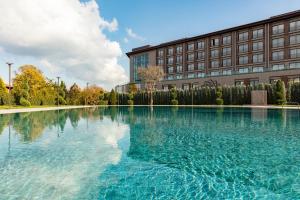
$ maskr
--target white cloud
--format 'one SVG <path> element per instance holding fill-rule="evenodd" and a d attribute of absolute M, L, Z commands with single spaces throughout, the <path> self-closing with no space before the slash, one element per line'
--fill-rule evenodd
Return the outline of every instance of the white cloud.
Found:
<path fill-rule="evenodd" d="M 131 28 L 126 28 L 126 32 L 128 36 L 129 37 L 133 39 L 144 41 L 146 39 L 144 38 L 141 36 L 140 36 L 134 32 Z"/>
<path fill-rule="evenodd" d="M 100 15 L 98 4 L 93 0 L 83 3 L 78 0 L 16 0 L 12 1 L 0 1 L 0 12 L 4 17 L 0 17 L 0 48 L 6 52 L 18 56 L 30 56 L 39 60 L 49 71 L 62 72 L 75 79 L 101 84 L 105 87 L 111 87 L 117 84 L 126 82 L 128 79 L 123 68 L 118 63 L 118 59 L 122 54 L 119 43 L 109 40 L 103 32 L 103 30 L 114 31 L 118 30 L 118 22 L 114 18 L 111 23 L 103 19 Z"/>
<path fill-rule="evenodd" d="M 129 41 L 127 37 L 124 38 L 124 43 L 128 43 Z"/>

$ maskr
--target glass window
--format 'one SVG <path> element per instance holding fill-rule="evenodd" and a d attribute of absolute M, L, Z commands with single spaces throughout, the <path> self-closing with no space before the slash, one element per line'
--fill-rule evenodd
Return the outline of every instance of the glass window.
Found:
<path fill-rule="evenodd" d="M 230 35 L 228 36 L 224 36 L 223 39 L 223 45 L 227 45 L 231 44 L 231 36 Z"/>
<path fill-rule="evenodd" d="M 229 58 L 227 59 L 223 59 L 223 66 L 226 67 L 231 66 L 231 59 Z"/>
<path fill-rule="evenodd" d="M 194 49 L 194 43 L 190 43 L 189 45 L 188 43 L 188 51 L 193 51 Z"/>
<path fill-rule="evenodd" d="M 194 64 L 188 64 L 188 71 L 193 71 L 194 69 Z"/>
<path fill-rule="evenodd" d="M 182 45 L 176 47 L 176 52 L 177 54 L 182 53 L 183 47 L 182 49 Z"/>
<path fill-rule="evenodd" d="M 173 64 L 174 60 L 173 57 L 169 57 L 168 60 L 168 64 Z"/>
<path fill-rule="evenodd" d="M 188 78 L 195 78 L 195 74 L 193 73 L 189 73 L 188 76 Z"/>
<path fill-rule="evenodd" d="M 205 68 L 205 63 L 203 62 L 198 62 L 198 70 L 204 70 Z"/>
<path fill-rule="evenodd" d="M 214 60 L 216 61 L 211 61 L 211 67 L 214 68 L 218 68 L 219 66 L 219 61 L 218 61 Z"/>
<path fill-rule="evenodd" d="M 182 79 L 183 78 L 182 74 L 177 74 L 176 77 L 176 79 Z"/>
<path fill-rule="evenodd" d="M 197 77 L 201 78 L 205 77 L 205 73 L 201 72 L 199 72 L 198 74 L 197 72 Z"/>
<path fill-rule="evenodd" d="M 259 80 L 250 80 L 250 86 L 257 86 L 259 84 Z"/>
<path fill-rule="evenodd" d="M 272 70 L 283 70 L 285 68 L 284 64 L 276 64 L 272 66 Z"/>
<path fill-rule="evenodd" d="M 235 82 L 235 86 L 243 86 L 244 85 L 244 81 L 242 80 L 238 80 L 236 81 Z"/>
<path fill-rule="evenodd" d="M 239 33 L 239 41 L 244 41 L 248 40 L 248 32 L 242 32 L 244 33 Z"/>
<path fill-rule="evenodd" d="M 198 45 L 197 43 L 198 49 L 204 49 L 205 47 L 205 42 L 203 41 L 198 41 Z"/>
<path fill-rule="evenodd" d="M 262 67 L 253 67 L 253 72 L 258 73 L 259 72 L 263 72 L 264 70 L 264 68 Z"/>
<path fill-rule="evenodd" d="M 284 45 L 284 38 L 276 38 L 278 39 L 273 39 L 272 42 L 272 47 L 274 48 L 279 47 L 283 47 Z"/>
<path fill-rule="evenodd" d="M 248 52 L 248 44 L 241 44 L 243 45 L 239 45 L 239 52 L 242 53 Z"/>
<path fill-rule="evenodd" d="M 300 35 L 292 35 L 294 36 L 290 36 L 290 44 L 292 45 L 296 44 L 300 44 Z"/>
<path fill-rule="evenodd" d="M 239 59 L 239 64 L 247 64 L 248 62 L 248 56 L 240 56 Z"/>
<path fill-rule="evenodd" d="M 239 68 L 239 73 L 248 73 L 249 72 L 249 68 Z"/>
<path fill-rule="evenodd" d="M 189 90 L 189 84 L 183 84 L 183 89 L 185 90 Z"/>
<path fill-rule="evenodd" d="M 174 68 L 172 67 L 168 67 L 168 73 L 173 73 L 174 72 Z"/>
<path fill-rule="evenodd" d="M 219 76 L 220 72 L 218 71 L 212 71 L 211 74 L 211 76 Z"/>
<path fill-rule="evenodd" d="M 165 56 L 164 55 L 164 51 L 163 50 L 159 50 L 158 52 L 158 56 L 161 57 Z"/>
<path fill-rule="evenodd" d="M 295 77 L 297 78 L 290 78 L 289 81 L 291 83 L 300 83 L 300 77 Z"/>
<path fill-rule="evenodd" d="M 300 49 L 290 49 L 290 58 L 300 58 Z"/>
<path fill-rule="evenodd" d="M 264 29 L 255 29 L 257 30 L 253 30 L 253 39 L 262 38 L 263 36 Z"/>
<path fill-rule="evenodd" d="M 290 31 L 293 31 L 300 30 L 300 21 L 293 21 L 295 22 L 290 22 Z"/>
<path fill-rule="evenodd" d="M 298 63 L 291 63 L 289 64 L 289 68 L 293 69 L 294 68 L 300 68 L 300 62 L 296 62 Z"/>
<path fill-rule="evenodd" d="M 141 68 L 145 68 L 148 67 L 149 63 L 149 56 L 146 52 L 145 54 L 143 54 L 136 56 L 133 57 L 133 64 L 134 72 L 133 76 L 134 80 L 138 82 L 139 80 L 140 82 L 140 79 L 138 73 L 138 68 L 143 67 Z"/>
<path fill-rule="evenodd" d="M 232 74 L 232 70 L 223 70 L 223 75 L 231 75 Z"/>
<path fill-rule="evenodd" d="M 219 50 L 217 49 L 213 50 L 211 50 L 211 57 L 218 57 L 219 55 Z"/>
<path fill-rule="evenodd" d="M 159 60 L 158 58 L 158 65 L 161 66 L 164 64 L 164 60 L 160 58 Z"/>
<path fill-rule="evenodd" d="M 226 56 L 231 55 L 231 47 L 225 47 L 227 48 L 223 48 L 223 56 Z"/>
<path fill-rule="evenodd" d="M 188 54 L 188 61 L 194 61 L 194 53 L 190 53 L 192 54 Z"/>
<path fill-rule="evenodd" d="M 176 56 L 176 63 L 182 63 L 183 58 L 180 54 L 180 56 Z"/>
<path fill-rule="evenodd" d="M 272 27 L 272 33 L 275 34 L 280 34 L 284 32 L 284 25 L 282 24 L 278 25 L 276 25 Z"/>
<path fill-rule="evenodd" d="M 254 54 L 253 57 L 253 63 L 259 63 L 263 62 L 264 55 L 262 54 Z"/>
<path fill-rule="evenodd" d="M 168 48 L 168 55 L 173 55 L 174 51 L 174 49 L 172 48 Z"/>
<path fill-rule="evenodd" d="M 174 78 L 174 76 L 172 75 L 170 75 L 166 78 L 169 80 L 173 80 Z"/>
<path fill-rule="evenodd" d="M 200 50 L 197 54 L 199 55 L 197 56 L 199 60 L 200 59 L 205 59 L 205 52 L 201 51 Z"/>
<path fill-rule="evenodd" d="M 253 51 L 256 51 L 263 50 L 263 42 L 254 42 L 253 45 Z"/>
<path fill-rule="evenodd" d="M 182 68 L 183 70 L 182 66 L 183 65 L 177 65 L 176 70 L 178 72 L 182 72 L 183 71 Z"/>
<path fill-rule="evenodd" d="M 278 52 L 273 52 L 272 55 L 272 60 L 280 60 L 284 59 L 284 51 L 276 51 Z"/>
<path fill-rule="evenodd" d="M 217 38 L 213 38 L 215 39 L 211 39 L 211 46 L 219 46 L 219 39 Z"/>

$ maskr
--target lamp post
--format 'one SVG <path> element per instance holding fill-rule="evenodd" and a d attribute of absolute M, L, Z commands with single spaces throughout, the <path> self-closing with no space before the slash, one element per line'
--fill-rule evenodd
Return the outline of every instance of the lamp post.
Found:
<path fill-rule="evenodd" d="M 85 101 L 85 105 L 87 105 L 87 92 L 89 91 L 86 92 Z M 88 90 L 89 83 L 88 81 L 86 84 L 86 90 Z"/>
<path fill-rule="evenodd" d="M 9 91 L 9 106 L 11 104 L 10 101 L 11 86 L 11 68 L 13 64 L 14 63 L 7 62 L 6 64 L 8 65 L 9 69 L 9 87 L 8 85 L 9 89 L 8 88 Z"/>
<path fill-rule="evenodd" d="M 58 82 L 57 89 L 57 106 L 59 106 L 59 82 L 60 78 L 58 75 L 57 80 L 58 80 L 57 84 Z"/>

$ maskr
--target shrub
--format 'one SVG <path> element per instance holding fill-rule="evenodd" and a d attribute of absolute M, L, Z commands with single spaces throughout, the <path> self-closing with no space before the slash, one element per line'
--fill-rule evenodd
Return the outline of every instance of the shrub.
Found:
<path fill-rule="evenodd" d="M 28 106 L 26 107 L 31 106 L 30 102 L 23 97 L 21 97 L 20 101 L 20 105 L 24 106 Z"/>
<path fill-rule="evenodd" d="M 276 82 L 276 94 L 275 92 L 276 96 L 275 94 L 276 98 L 276 102 L 278 105 L 282 105 L 286 104 L 286 97 L 285 86 L 283 81 L 280 80 Z"/>
<path fill-rule="evenodd" d="M 222 89 L 219 87 L 217 87 L 216 96 L 216 104 L 219 105 L 223 105 L 224 102 L 222 98 Z"/>
<path fill-rule="evenodd" d="M 172 101 L 171 99 L 171 105 L 178 105 L 178 100 L 173 99 Z"/>

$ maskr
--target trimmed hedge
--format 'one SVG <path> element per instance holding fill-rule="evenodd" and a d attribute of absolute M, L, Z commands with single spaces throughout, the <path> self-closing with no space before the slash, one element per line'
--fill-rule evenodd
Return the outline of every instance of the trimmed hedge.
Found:
<path fill-rule="evenodd" d="M 176 90 L 176 100 L 178 101 L 178 105 L 213 105 L 217 104 L 216 99 L 221 97 L 224 105 L 244 105 L 251 104 L 251 90 L 266 90 L 268 95 L 268 104 L 273 105 L 278 103 L 278 96 L 276 84 L 262 84 L 255 86 L 224 86 L 219 88 L 219 92 L 223 95 L 218 94 L 216 87 L 201 87 L 196 89 L 188 90 Z M 170 105 L 172 101 L 172 91 L 158 91 L 153 93 L 153 105 Z M 296 83 L 289 86 L 287 93 L 287 101 L 300 103 L 300 83 Z M 133 101 L 135 105 L 148 105 L 150 101 L 150 93 L 138 91 L 134 96 Z M 118 94 L 118 101 L 120 105 L 128 105 L 128 100 L 131 99 L 128 94 Z"/>

